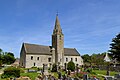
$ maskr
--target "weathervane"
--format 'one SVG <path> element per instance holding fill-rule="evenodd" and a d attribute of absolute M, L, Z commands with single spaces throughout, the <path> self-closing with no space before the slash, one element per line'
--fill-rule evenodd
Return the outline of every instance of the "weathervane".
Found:
<path fill-rule="evenodd" d="M 58 16 L 58 9 L 56 15 Z"/>

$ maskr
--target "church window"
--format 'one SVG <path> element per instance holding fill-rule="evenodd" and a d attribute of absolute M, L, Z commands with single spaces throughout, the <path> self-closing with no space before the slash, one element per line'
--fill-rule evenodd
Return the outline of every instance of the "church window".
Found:
<path fill-rule="evenodd" d="M 51 62 L 51 58 L 48 58 L 48 62 Z"/>
<path fill-rule="evenodd" d="M 60 36 L 60 41 L 61 39 L 61 34 Z"/>
<path fill-rule="evenodd" d="M 22 65 L 23 67 L 23 63 L 22 61 Z"/>
<path fill-rule="evenodd" d="M 68 58 L 66 58 L 66 63 L 68 60 Z"/>
<path fill-rule="evenodd" d="M 31 56 L 31 60 L 33 60 L 33 56 Z"/>
<path fill-rule="evenodd" d="M 37 60 L 39 60 L 39 57 L 37 57 Z"/>
<path fill-rule="evenodd" d="M 62 61 L 60 58 L 60 63 Z"/>
<path fill-rule="evenodd" d="M 34 65 L 35 67 L 35 62 Z"/>
<path fill-rule="evenodd" d="M 71 58 L 71 61 L 73 61 L 73 58 Z"/>
<path fill-rule="evenodd" d="M 55 31 L 58 32 L 58 30 Z"/>
<path fill-rule="evenodd" d="M 77 62 L 77 58 L 75 58 L 76 63 Z"/>

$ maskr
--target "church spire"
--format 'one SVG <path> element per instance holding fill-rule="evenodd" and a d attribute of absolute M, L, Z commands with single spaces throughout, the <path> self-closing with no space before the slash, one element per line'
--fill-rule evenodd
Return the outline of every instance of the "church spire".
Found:
<path fill-rule="evenodd" d="M 104 59 L 105 60 L 103 61 L 110 62 L 110 59 L 107 53 L 106 54 Z"/>
<path fill-rule="evenodd" d="M 58 13 L 57 12 L 56 17 L 55 26 L 53 32 L 53 34 L 62 34 L 62 30 L 60 24 L 58 17 Z"/>
<path fill-rule="evenodd" d="M 64 35 L 62 34 L 62 30 L 60 26 L 60 23 L 58 18 L 58 14 L 57 12 L 55 24 L 52 36 L 52 46 L 55 50 L 55 62 L 56 64 L 61 63 L 59 65 L 65 66 L 64 65 Z"/>

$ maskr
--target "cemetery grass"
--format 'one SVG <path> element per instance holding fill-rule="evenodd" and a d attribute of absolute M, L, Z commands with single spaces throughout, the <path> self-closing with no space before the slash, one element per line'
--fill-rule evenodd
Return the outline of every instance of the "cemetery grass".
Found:
<path fill-rule="evenodd" d="M 25 76 L 30 77 L 31 80 L 35 80 L 35 79 L 38 75 L 40 73 L 20 73 L 20 76 Z"/>
<path fill-rule="evenodd" d="M 94 70 L 92 71 L 96 74 L 89 74 L 89 76 L 95 76 L 101 80 L 104 80 L 103 76 L 105 76 L 107 71 L 105 70 Z M 118 74 L 118 72 L 112 71 L 110 71 L 110 76 L 115 76 L 113 75 Z"/>
<path fill-rule="evenodd" d="M 106 75 L 106 72 L 108 71 L 104 70 L 93 70 L 93 72 L 95 72 L 97 74 Z M 118 74 L 118 72 L 112 71 L 110 71 L 110 76 L 115 76 L 113 75 Z"/>

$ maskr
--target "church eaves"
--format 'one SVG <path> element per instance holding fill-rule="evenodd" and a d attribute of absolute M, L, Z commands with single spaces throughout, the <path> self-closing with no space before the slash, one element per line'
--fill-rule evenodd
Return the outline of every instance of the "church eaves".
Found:
<path fill-rule="evenodd" d="M 35 44 L 25 43 L 23 43 L 23 47 L 25 50 L 26 54 L 33 54 L 46 55 L 52 55 L 50 51 L 51 51 L 52 47 L 51 46 L 47 46 Z M 64 55 L 67 56 L 80 56 L 79 52 L 74 48 L 64 48 L 64 53 L 65 51 Z"/>

